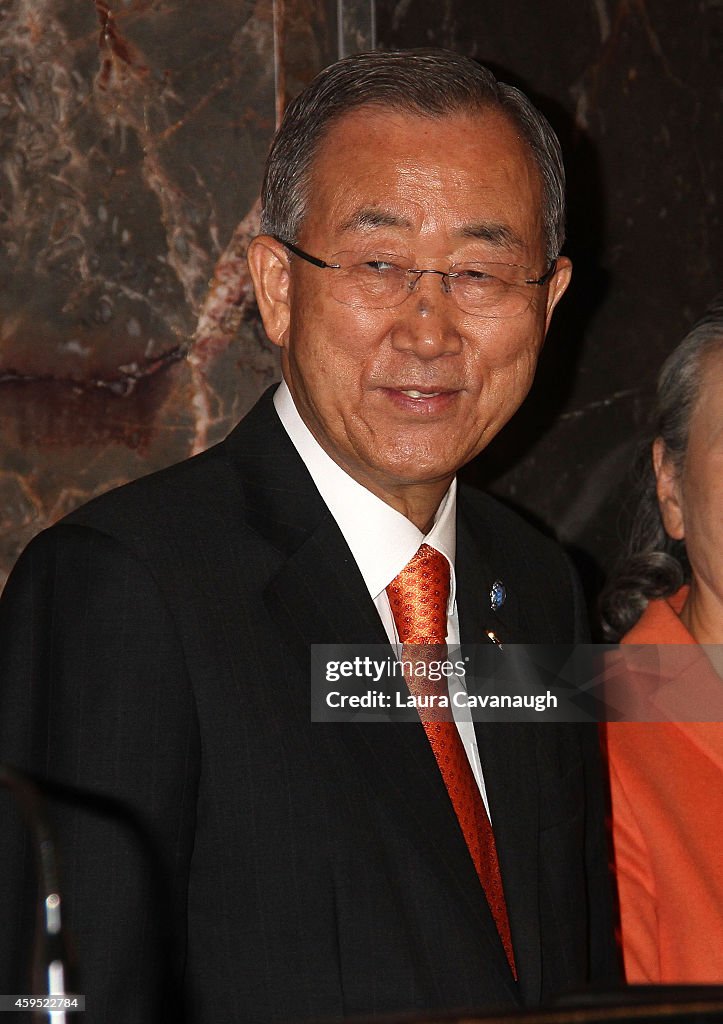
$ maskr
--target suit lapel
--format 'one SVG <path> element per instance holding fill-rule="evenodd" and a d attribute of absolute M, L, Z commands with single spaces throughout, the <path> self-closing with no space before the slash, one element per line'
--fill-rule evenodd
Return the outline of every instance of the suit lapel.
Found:
<path fill-rule="evenodd" d="M 299 547 L 288 557 L 277 576 L 271 581 L 264 594 L 265 603 L 277 622 L 286 642 L 290 644 L 306 676 L 310 672 L 310 644 L 388 644 L 386 634 L 357 565 L 334 519 L 326 510 L 325 516 Z"/>
<path fill-rule="evenodd" d="M 519 596 L 509 579 L 508 572 L 512 554 L 504 549 L 504 538 L 493 532 L 496 526 L 488 520 L 482 523 L 473 521 L 464 500 L 465 490 L 460 487 L 457 516 L 457 599 L 462 635 L 467 643 L 476 644 L 488 643 L 490 631 L 503 643 L 525 643 L 523 610 Z M 505 600 L 494 610 L 492 606 L 491 591 L 495 582 L 504 584 Z"/>
<path fill-rule="evenodd" d="M 496 842 L 516 959 L 520 989 L 525 1002 L 539 1001 L 541 989 L 541 942 L 538 900 L 538 829 L 539 807 L 534 728 L 528 725 L 476 722 L 475 729 Z M 458 508 L 456 573 L 458 610 L 462 645 L 488 644 L 488 631 L 493 631 L 503 644 L 498 656 L 505 657 L 504 643 L 522 643 L 519 602 L 505 579 L 504 537 L 482 535 L 467 518 L 462 491 Z M 506 601 L 498 611 L 491 610 L 490 589 L 496 579 L 504 581 L 507 591 Z M 468 683 L 470 692 L 475 692 L 479 683 L 473 671 Z"/>

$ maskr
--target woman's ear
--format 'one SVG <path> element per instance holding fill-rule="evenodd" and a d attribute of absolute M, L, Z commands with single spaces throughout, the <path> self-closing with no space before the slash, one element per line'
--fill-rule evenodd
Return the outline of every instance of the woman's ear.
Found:
<path fill-rule="evenodd" d="M 684 540 L 685 534 L 684 513 L 680 480 L 679 475 L 668 454 L 663 439 L 659 437 L 653 442 L 652 455 L 653 465 L 657 483 L 657 495 L 662 521 L 667 534 L 672 538 L 678 540 Z"/>
<path fill-rule="evenodd" d="M 284 246 L 271 236 L 259 235 L 250 242 L 247 258 L 256 298 L 266 334 L 271 342 L 280 347 L 286 347 L 290 320 L 289 293 L 290 280 L 288 252 Z"/>

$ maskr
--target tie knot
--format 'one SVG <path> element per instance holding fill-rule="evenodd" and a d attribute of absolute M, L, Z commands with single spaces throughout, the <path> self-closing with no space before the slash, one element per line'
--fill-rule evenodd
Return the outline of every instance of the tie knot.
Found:
<path fill-rule="evenodd" d="M 429 545 L 422 544 L 416 554 L 387 587 L 387 593 L 401 643 L 426 645 L 445 644 L 447 635 L 447 610 L 450 588 L 450 569 L 448 559 Z"/>

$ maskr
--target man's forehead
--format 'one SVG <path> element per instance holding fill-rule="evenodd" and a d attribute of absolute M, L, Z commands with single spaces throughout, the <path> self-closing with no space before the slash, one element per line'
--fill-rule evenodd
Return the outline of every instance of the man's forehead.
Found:
<path fill-rule="evenodd" d="M 356 246 L 356 238 L 390 235 L 385 251 L 394 251 L 394 237 L 433 232 L 436 225 L 453 245 L 477 241 L 518 256 L 538 234 L 541 192 L 540 170 L 512 118 L 496 107 L 453 110 L 447 117 L 428 116 L 422 112 L 392 109 L 375 105 L 360 106 L 338 117 L 320 143 L 311 166 L 305 224 L 321 230 L 326 242 L 336 237 L 341 248 Z"/>
<path fill-rule="evenodd" d="M 351 160 L 351 168 L 369 156 L 369 140 L 374 144 L 372 170 L 384 171 L 396 162 L 404 163 L 412 171 L 420 160 L 420 140 L 440 138 L 440 144 L 436 152 L 440 166 L 448 162 L 452 167 L 464 152 L 477 148 L 483 150 L 475 156 L 482 176 L 485 169 L 496 164 L 515 162 L 517 172 L 525 170 L 539 178 L 539 168 L 526 140 L 512 117 L 503 109 L 495 106 L 465 107 L 451 110 L 444 116 L 431 115 L 415 109 L 399 109 L 374 103 L 361 105 L 335 117 L 317 144 L 310 166 L 311 178 L 324 165 L 325 174 L 333 171 L 340 161 Z M 386 211 L 382 204 L 370 203 L 358 212 L 358 227 L 399 226 L 388 219 L 397 216 L 395 212 Z M 380 136 L 389 142 L 387 146 L 378 146 Z M 450 128 L 453 134 L 452 144 L 449 138 Z"/>

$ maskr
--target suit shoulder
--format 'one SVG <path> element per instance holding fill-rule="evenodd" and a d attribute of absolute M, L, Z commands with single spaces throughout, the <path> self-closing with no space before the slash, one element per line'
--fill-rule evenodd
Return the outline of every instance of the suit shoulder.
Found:
<path fill-rule="evenodd" d="M 70 514 L 62 522 L 89 527 L 119 535 L 160 533 L 162 537 L 170 532 L 200 531 L 241 524 L 244 518 L 238 512 L 258 502 L 259 481 L 264 481 L 267 465 L 280 466 L 286 475 L 286 461 L 300 460 L 287 439 L 273 406 L 271 387 L 225 439 L 199 454 L 111 490 L 93 499 Z"/>
<path fill-rule="evenodd" d="M 555 539 L 527 521 L 523 516 L 501 501 L 482 491 L 463 485 L 460 489 L 460 501 L 463 512 L 474 524 L 477 530 L 487 531 L 493 536 L 499 536 L 506 542 L 511 542 L 533 552 L 536 558 L 548 559 L 553 562 L 561 562 L 566 563 L 567 559 L 561 546 Z"/>
<path fill-rule="evenodd" d="M 196 522 L 212 518 L 220 512 L 222 501 L 227 508 L 230 497 L 239 500 L 240 483 L 224 456 L 223 442 L 203 453 L 114 488 L 92 499 L 61 520 L 62 525 L 82 526 L 122 538 L 138 534 L 187 528 L 190 519 Z"/>
<path fill-rule="evenodd" d="M 236 512 L 243 504 L 243 483 L 220 445 L 200 455 L 99 495 L 35 537 L 22 553 L 8 580 L 8 593 L 16 593 L 26 579 L 46 593 L 56 586 L 55 580 L 87 579 L 98 587 L 105 580 L 124 579 L 142 603 L 149 594 L 160 595 L 169 606 L 200 587 L 213 594 L 214 585 L 231 560 L 234 550 L 257 551 L 260 547 L 256 533 L 247 526 L 243 515 Z"/>

